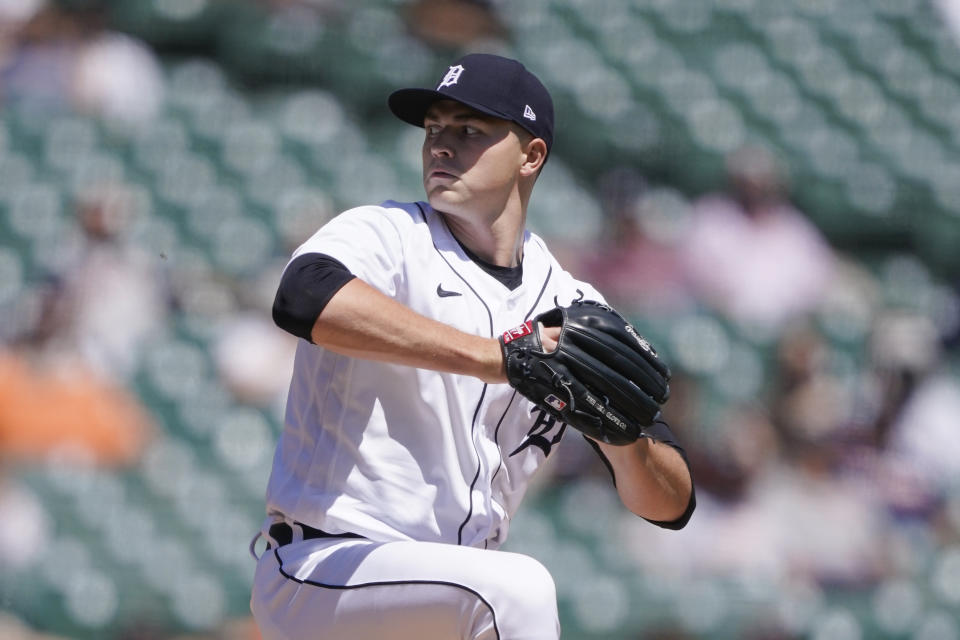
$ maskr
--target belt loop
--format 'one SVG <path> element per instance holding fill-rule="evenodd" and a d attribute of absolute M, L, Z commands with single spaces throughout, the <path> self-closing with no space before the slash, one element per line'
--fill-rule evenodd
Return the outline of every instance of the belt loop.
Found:
<path fill-rule="evenodd" d="M 284 542 L 275 537 L 274 527 L 278 524 L 283 524 L 283 522 L 268 517 L 268 518 L 262 525 L 258 537 L 264 538 L 267 542 L 266 550 L 279 548 Z M 253 546 L 256 542 L 256 537 L 251 544 L 251 552 L 254 551 Z"/>
<path fill-rule="evenodd" d="M 249 553 L 255 560 L 259 561 L 260 557 L 256 552 L 256 544 L 261 537 L 264 537 L 262 532 L 258 531 L 249 544 L 248 549 Z M 270 544 L 268 540 L 268 548 L 270 548 Z"/>
<path fill-rule="evenodd" d="M 292 532 L 292 542 L 302 542 L 304 539 L 304 530 L 300 523 L 295 521 L 288 523 L 291 528 Z"/>

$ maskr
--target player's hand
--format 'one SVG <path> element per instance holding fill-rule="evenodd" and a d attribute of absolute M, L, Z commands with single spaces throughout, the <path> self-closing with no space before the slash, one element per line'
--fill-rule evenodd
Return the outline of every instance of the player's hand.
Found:
<path fill-rule="evenodd" d="M 537 325 L 544 353 L 549 353 L 555 351 L 558 346 L 561 331 L 561 327 L 557 326 L 546 327 L 542 323 L 538 322 Z"/>
<path fill-rule="evenodd" d="M 538 321 L 537 326 L 541 342 L 541 346 L 544 353 L 549 353 L 555 351 L 559 345 L 560 327 L 547 327 Z M 499 383 L 508 382 L 506 371 L 506 363 L 503 357 L 500 341 L 492 340 L 496 347 L 498 370 L 496 377 L 486 378 L 481 378 L 488 382 Z"/>
<path fill-rule="evenodd" d="M 659 418 L 662 404 L 668 399 L 670 371 L 651 346 L 624 317 L 606 304 L 589 300 L 576 300 L 568 307 L 556 307 L 519 326 L 503 333 L 500 340 L 508 383 L 545 412 L 599 441 L 613 445 L 631 444 L 643 435 L 644 428 L 651 425 Z"/>

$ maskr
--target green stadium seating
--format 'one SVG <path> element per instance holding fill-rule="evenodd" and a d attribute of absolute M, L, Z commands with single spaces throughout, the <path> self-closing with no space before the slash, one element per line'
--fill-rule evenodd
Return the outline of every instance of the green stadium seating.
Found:
<path fill-rule="evenodd" d="M 52 518 L 50 553 L 32 570 L 0 575 L 4 606 L 32 624 L 74 638 L 104 638 L 148 622 L 173 633 L 205 633 L 229 617 L 246 615 L 253 564 L 245 550 L 263 515 L 262 496 L 278 426 L 276 416 L 236 401 L 218 378 L 210 355 L 219 320 L 238 310 L 238 285 L 286 260 L 291 250 L 338 210 L 375 199 L 420 197 L 420 130 L 399 126 L 384 108 L 384 96 L 396 86 L 430 83 L 448 57 L 411 38 L 399 12 L 404 3 L 382 1 L 335 13 L 304 5 L 273 13 L 247 2 L 122 2 L 107 2 L 113 27 L 141 36 L 164 52 L 168 94 L 160 117 L 126 136 L 93 117 L 8 106 L 0 114 L 0 313 L 27 308 L 39 285 L 75 243 L 77 199 L 106 183 L 120 184 L 136 216 L 129 241 L 161 260 L 180 296 L 171 327 L 145 350 L 133 387 L 162 429 L 137 468 L 121 472 L 48 466 L 21 474 Z M 537 0 L 494 3 L 511 34 L 502 51 L 523 58 L 554 90 L 559 127 L 555 152 L 528 211 L 531 229 L 564 243 L 599 237 L 607 221 L 593 187 L 605 172 L 621 165 L 636 168 L 651 182 L 642 224 L 662 241 L 676 239 L 693 198 L 723 186 L 723 156 L 745 142 L 767 145 L 789 164 L 796 202 L 838 247 L 863 261 L 892 249 L 902 252 L 876 266 L 884 304 L 935 316 L 949 306 L 949 288 L 960 267 L 960 49 L 927 5 L 917 0 L 797 1 Z M 605 542 L 622 525 L 605 477 L 602 483 L 561 483 L 534 494 L 512 526 L 509 549 L 536 554 L 557 576 L 565 638 L 634 638 L 677 623 L 690 638 L 736 638 L 759 613 L 787 609 L 799 637 L 956 637 L 957 549 L 918 542 L 923 571 L 858 592 L 675 577 L 646 576 Z M 726 407 L 763 395 L 776 356 L 770 340 L 700 308 L 676 317 L 637 319 L 672 364 L 703 386 L 701 435 L 707 438 Z M 832 348 L 832 372 L 853 386 L 869 334 L 869 314 L 858 300 L 836 299 L 814 318 Z"/>

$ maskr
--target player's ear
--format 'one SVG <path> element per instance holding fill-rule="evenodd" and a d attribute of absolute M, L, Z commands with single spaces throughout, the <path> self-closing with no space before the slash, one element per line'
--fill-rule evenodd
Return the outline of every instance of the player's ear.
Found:
<path fill-rule="evenodd" d="M 520 169 L 520 175 L 525 177 L 536 175 L 545 162 L 547 155 L 547 149 L 545 141 L 540 138 L 531 138 L 525 141 L 524 148 L 524 159 Z"/>

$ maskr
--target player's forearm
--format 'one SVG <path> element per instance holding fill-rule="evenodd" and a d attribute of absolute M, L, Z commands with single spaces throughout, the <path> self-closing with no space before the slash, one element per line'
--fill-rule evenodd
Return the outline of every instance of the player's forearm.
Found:
<path fill-rule="evenodd" d="M 506 380 L 503 368 L 501 351 L 497 340 L 469 334 L 421 315 L 391 298 L 359 279 L 354 279 L 342 287 L 325 306 L 313 326 L 311 336 L 314 343 L 341 354 L 421 368 L 474 376 L 488 382 L 502 382 Z"/>
<path fill-rule="evenodd" d="M 679 518 L 686 510 L 692 491 L 692 480 L 687 466 L 680 454 L 671 446 L 646 438 L 642 438 L 632 444 L 621 447 L 598 443 L 614 470 L 618 493 L 624 505 L 635 514 L 652 520 L 668 522 Z"/>

